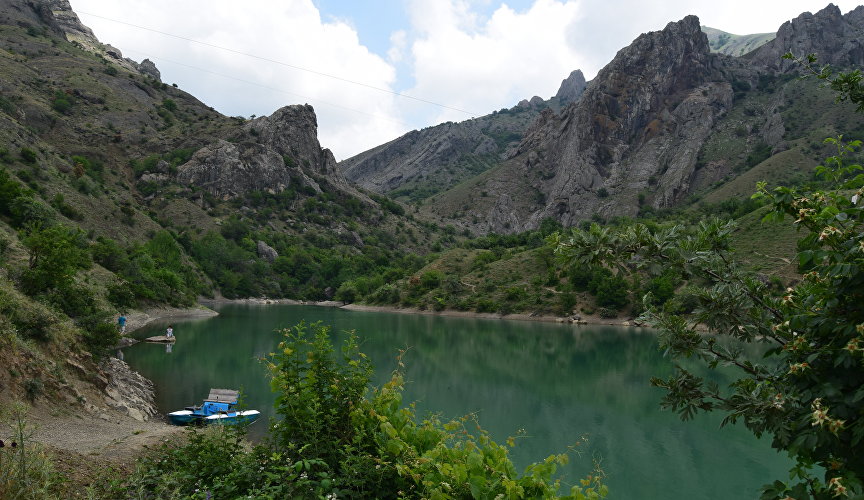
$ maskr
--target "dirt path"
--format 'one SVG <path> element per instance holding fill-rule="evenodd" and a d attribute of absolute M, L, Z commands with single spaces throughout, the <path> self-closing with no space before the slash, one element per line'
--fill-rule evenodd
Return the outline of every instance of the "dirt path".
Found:
<path fill-rule="evenodd" d="M 27 419 L 34 425 L 33 439 L 55 449 L 102 459 L 118 464 L 131 465 L 136 455 L 145 447 L 151 447 L 159 444 L 172 436 L 182 433 L 183 428 L 167 424 L 160 417 L 144 422 L 136 420 L 115 410 L 110 409 L 94 414 L 87 412 L 52 416 L 43 412 L 41 408 L 33 408 Z"/>

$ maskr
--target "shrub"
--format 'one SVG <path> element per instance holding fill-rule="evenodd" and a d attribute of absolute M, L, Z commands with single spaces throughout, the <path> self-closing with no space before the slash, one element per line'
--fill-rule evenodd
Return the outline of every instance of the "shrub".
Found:
<path fill-rule="evenodd" d="M 37 159 L 37 155 L 35 151 L 31 149 L 25 147 L 20 149 L 20 153 L 19 153 L 21 160 L 25 163 L 31 164 L 35 164 Z"/>
<path fill-rule="evenodd" d="M 59 113 L 63 114 L 67 114 L 74 104 L 74 99 L 69 95 L 58 90 L 55 94 L 51 104 L 53 109 Z"/>

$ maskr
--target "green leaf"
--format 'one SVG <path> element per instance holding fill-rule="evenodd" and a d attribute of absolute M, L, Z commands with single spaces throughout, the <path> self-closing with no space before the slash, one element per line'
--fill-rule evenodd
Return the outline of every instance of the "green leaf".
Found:
<path fill-rule="evenodd" d="M 467 463 L 470 469 L 481 469 L 483 462 L 483 457 L 478 453 L 470 453 L 467 459 Z"/>

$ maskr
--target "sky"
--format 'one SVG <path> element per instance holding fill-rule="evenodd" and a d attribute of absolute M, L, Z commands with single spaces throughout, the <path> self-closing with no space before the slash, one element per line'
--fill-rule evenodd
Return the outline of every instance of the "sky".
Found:
<path fill-rule="evenodd" d="M 588 80 L 641 33 L 655 31 L 692 13 L 699 16 L 701 24 L 736 34 L 776 32 L 780 25 L 806 11 L 815 12 L 829 4 L 823 0 L 726 0 L 428 0 L 186 0 L 71 0 L 72 8 L 103 43 L 111 44 L 136 62 L 148 58 L 156 63 L 164 82 L 175 84 L 227 116 L 267 116 L 284 105 L 309 103 L 316 109 L 321 146 L 331 149 L 340 161 L 411 131 L 449 121 L 461 121 L 512 106 L 536 95 L 548 100 L 572 70 L 581 69 Z M 834 1 L 844 14 L 856 6 L 856 2 Z"/>

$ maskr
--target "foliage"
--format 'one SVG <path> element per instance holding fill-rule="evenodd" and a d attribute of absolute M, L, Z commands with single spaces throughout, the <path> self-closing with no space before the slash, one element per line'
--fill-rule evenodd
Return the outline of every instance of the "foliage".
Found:
<path fill-rule="evenodd" d="M 758 194 L 772 205 L 771 217 L 793 216 L 806 234 L 799 242 L 799 263 L 806 273 L 803 280 L 782 297 L 773 297 L 767 284 L 735 264 L 728 240 L 735 224 L 718 220 L 705 220 L 696 227 L 630 225 L 615 231 L 597 228 L 558 238 L 558 252 L 577 265 L 608 265 L 623 272 L 634 271 L 660 277 L 669 269 L 680 270 L 698 296 L 698 305 L 690 314 L 654 309 L 650 295 L 645 299 L 647 321 L 660 330 L 660 345 L 673 357 L 698 357 L 710 367 L 727 366 L 737 369 L 740 377 L 725 390 L 681 368 L 667 380 L 654 379 L 653 383 L 668 390 L 662 405 L 678 412 L 684 420 L 701 411 L 723 411 L 726 415 L 724 423 L 741 422 L 756 435 L 772 434 L 772 447 L 786 451 L 796 461 L 791 485 L 778 481 L 766 488 L 763 498 L 825 498 L 862 493 L 864 414 L 864 244 L 860 243 L 864 225 L 861 200 L 864 182 L 860 165 L 846 165 L 845 158 L 857 145 L 831 140 L 838 148 L 838 155 L 829 159 L 817 172 L 833 184 L 833 189 L 813 192 L 781 187 L 769 192 L 762 183 Z M 745 344 L 763 345 L 768 361 L 752 357 L 751 350 L 742 349 Z M 818 470 L 824 471 L 824 480 L 817 479 Z"/>
<path fill-rule="evenodd" d="M 114 486 L 115 496 L 127 496 L 132 492 L 144 497 L 199 498 L 236 498 L 244 495 L 259 498 L 555 498 L 561 482 L 552 478 L 558 466 L 567 462 L 567 455 L 555 455 L 527 467 L 523 475 L 517 474 L 508 454 L 515 443 L 515 438 L 508 438 L 506 444 L 496 444 L 471 415 L 443 423 L 435 414 L 418 421 L 412 406 L 402 406 L 403 376 L 398 369 L 382 388 L 367 389 L 373 367 L 358 348 L 356 335 L 349 333 L 339 356 L 335 355 L 328 328 L 317 324 L 308 327 L 303 323 L 283 332 L 284 340 L 267 360 L 272 386 L 277 393 L 277 418 L 271 425 L 271 441 L 248 450 L 240 442 L 241 431 L 222 429 L 192 433 L 187 445 L 165 448 L 140 464 L 135 476 Z M 607 495 L 599 470 L 569 490 L 566 499 L 599 499 Z"/>
<path fill-rule="evenodd" d="M 36 153 L 34 150 L 24 147 L 20 148 L 20 157 L 23 162 L 29 164 L 35 164 L 38 158 Z"/>
<path fill-rule="evenodd" d="M 51 104 L 53 109 L 59 113 L 64 114 L 68 114 L 68 113 L 75 103 L 74 98 L 70 95 L 66 93 L 58 90 L 55 94 Z"/>
<path fill-rule="evenodd" d="M 21 233 L 21 241 L 27 250 L 29 258 L 28 267 L 21 276 L 23 290 L 30 295 L 35 295 L 54 289 L 66 289 L 71 286 L 78 271 L 89 268 L 91 264 L 89 251 L 82 231 L 59 225 L 44 227 L 36 225 L 29 227 Z"/>
<path fill-rule="evenodd" d="M 179 306 L 192 304 L 202 286 L 192 267 L 187 264 L 188 260 L 183 249 L 169 231 L 159 231 L 144 245 L 133 245 L 127 248 L 121 247 L 116 241 L 102 237 L 98 238 L 92 249 L 93 258 L 99 264 L 118 275 L 122 279 L 109 287 L 109 300 L 119 307 L 126 306 L 133 306 L 140 300 L 150 300 Z"/>
<path fill-rule="evenodd" d="M 54 221 L 55 213 L 51 207 L 34 198 L 34 192 L 30 189 L 25 187 L 11 176 L 5 169 L 0 169 L 0 215 L 8 217 L 12 226 L 16 228 L 21 228 L 29 224 L 49 224 Z"/>
<path fill-rule="evenodd" d="M 17 402 L 3 408 L 0 417 L 0 423 L 8 425 L 12 431 L 11 439 L 7 441 L 0 440 L 0 498 L 9 499 L 53 499 L 61 496 L 61 483 L 59 474 L 54 470 L 51 458 L 41 446 L 31 441 L 32 429 L 26 422 L 26 405 Z"/>

